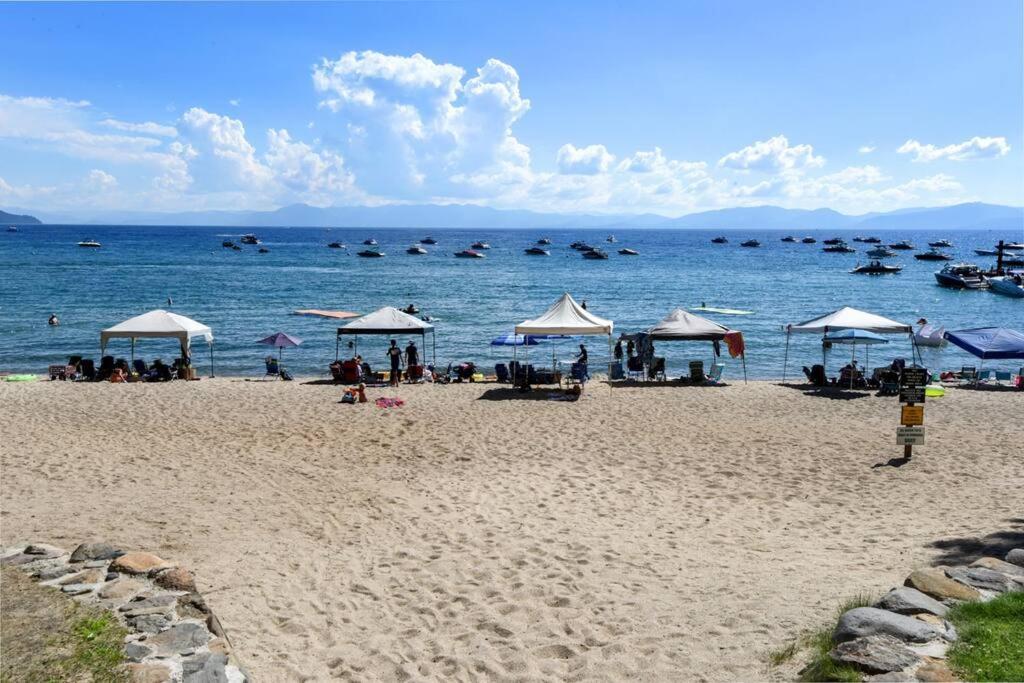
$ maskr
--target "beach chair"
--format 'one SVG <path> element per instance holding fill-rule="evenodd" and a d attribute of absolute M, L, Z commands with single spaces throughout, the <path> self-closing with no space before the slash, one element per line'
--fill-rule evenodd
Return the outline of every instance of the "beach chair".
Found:
<path fill-rule="evenodd" d="M 144 375 L 148 372 L 148 367 L 145 361 L 141 359 L 137 359 L 133 361 L 133 370 L 141 376 Z"/>
<path fill-rule="evenodd" d="M 666 380 L 665 367 L 665 357 L 654 357 L 649 372 L 650 379 L 664 381 Z"/>
<path fill-rule="evenodd" d="M 66 371 L 67 366 L 62 364 L 55 364 L 48 367 L 48 374 L 51 381 L 60 380 L 65 380 L 67 376 Z"/>
<path fill-rule="evenodd" d="M 962 366 L 959 377 L 961 385 L 968 384 L 976 384 L 978 380 L 977 369 L 973 366 Z"/>
<path fill-rule="evenodd" d="M 342 362 L 336 361 L 329 365 L 329 369 L 333 380 L 339 383 L 343 381 L 342 366 Z"/>
<path fill-rule="evenodd" d="M 80 379 L 86 381 L 95 381 L 97 373 L 93 359 L 82 359 L 81 364 L 80 362 L 81 374 Z"/>
<path fill-rule="evenodd" d="M 495 364 L 495 374 L 499 383 L 508 383 L 510 380 L 510 375 L 509 370 L 507 365 L 503 363 Z"/>
<path fill-rule="evenodd" d="M 617 361 L 611 365 L 610 376 L 610 380 L 621 380 L 625 378 L 624 370 L 621 361 Z"/>
<path fill-rule="evenodd" d="M 571 364 L 570 371 L 570 383 L 585 384 L 590 379 L 587 364 L 579 362 L 575 362 Z"/>
<path fill-rule="evenodd" d="M 819 387 L 828 386 L 828 380 L 824 366 L 820 364 L 817 364 L 808 369 L 805 365 L 803 371 L 809 383 L 814 386 Z M 898 378 L 897 380 L 897 390 L 898 388 Z"/>
<path fill-rule="evenodd" d="M 712 365 L 712 366 L 709 372 L 705 384 L 716 385 L 721 384 L 721 377 L 724 369 L 724 365 L 716 363 Z"/>
<path fill-rule="evenodd" d="M 887 370 L 881 374 L 879 381 L 880 385 L 879 390 L 879 394 L 884 395 L 898 395 L 900 387 L 899 376 L 895 371 Z"/>
<path fill-rule="evenodd" d="M 278 380 L 281 376 L 281 369 L 278 360 L 268 355 L 265 359 L 265 366 L 266 368 L 264 378 L 271 377 Z"/>
<path fill-rule="evenodd" d="M 1007 371 L 995 371 L 994 376 L 996 383 L 1001 386 L 1004 381 L 1008 383 L 1012 382 L 1013 376 L 1011 372 Z"/>
<path fill-rule="evenodd" d="M 704 371 L 704 364 L 702 360 L 697 360 L 689 362 L 690 380 L 691 384 L 700 384 L 704 382 L 706 378 Z"/>
<path fill-rule="evenodd" d="M 638 380 L 642 379 L 644 374 L 644 367 L 642 359 L 640 356 L 632 356 L 627 361 L 627 378 Z"/>

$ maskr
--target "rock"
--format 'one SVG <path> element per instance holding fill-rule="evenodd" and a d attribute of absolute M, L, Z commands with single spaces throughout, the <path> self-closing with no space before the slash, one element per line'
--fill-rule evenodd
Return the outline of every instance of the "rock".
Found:
<path fill-rule="evenodd" d="M 172 567 L 172 564 L 153 554 L 141 552 L 132 552 L 120 556 L 111 563 L 110 568 L 112 571 L 129 574 L 148 574 Z"/>
<path fill-rule="evenodd" d="M 139 616 L 129 617 L 127 621 L 130 627 L 138 632 L 156 634 L 168 628 L 172 623 L 166 614 L 145 614 Z"/>
<path fill-rule="evenodd" d="M 975 589 L 954 581 L 948 577 L 941 568 L 926 568 L 913 571 L 905 581 L 905 585 L 916 589 L 939 600 L 949 598 L 966 601 L 978 601 L 982 595 Z"/>
<path fill-rule="evenodd" d="M 177 654 L 190 654 L 207 643 L 210 639 L 210 634 L 203 626 L 193 623 L 180 623 L 154 636 L 147 638 L 146 645 L 155 649 L 156 656 L 167 657 Z"/>
<path fill-rule="evenodd" d="M 838 644 L 829 654 L 834 662 L 848 664 L 868 673 L 880 673 L 897 672 L 915 665 L 921 661 L 920 657 L 910 650 L 900 640 L 888 635 L 876 634 L 857 638 Z"/>
<path fill-rule="evenodd" d="M 105 582 L 106 572 L 99 569 L 85 569 L 87 570 L 77 572 L 58 581 L 57 585 L 65 585 L 78 583 L 81 584 L 96 584 Z"/>
<path fill-rule="evenodd" d="M 93 560 L 91 561 L 86 561 L 83 566 L 87 568 L 106 568 L 109 563 L 105 560 Z"/>
<path fill-rule="evenodd" d="M 875 607 L 902 614 L 930 613 L 942 617 L 948 613 L 948 607 L 918 590 L 911 587 L 904 586 L 895 588 L 885 595 L 876 603 Z"/>
<path fill-rule="evenodd" d="M 1005 561 L 1020 567 L 1024 568 L 1024 548 L 1016 548 L 1009 551 L 1005 557 Z"/>
<path fill-rule="evenodd" d="M 851 609 L 841 616 L 832 637 L 837 643 L 877 634 L 889 635 L 904 641 L 917 642 L 925 642 L 940 637 L 941 633 L 935 628 L 916 619 L 884 610 L 868 607 Z"/>
<path fill-rule="evenodd" d="M 988 557 L 984 557 L 977 560 L 970 565 L 973 567 L 980 567 L 1004 573 L 1013 576 L 1024 578 L 1024 567 L 1018 565 L 1014 563 L 1003 561 L 996 558 Z"/>
<path fill-rule="evenodd" d="M 149 648 L 142 644 L 137 642 L 131 642 L 126 644 L 124 649 L 126 658 L 132 662 L 140 662 L 147 657 L 151 655 L 153 651 Z"/>
<path fill-rule="evenodd" d="M 113 559 L 123 554 L 122 551 L 106 543 L 100 542 L 90 542 L 81 544 L 71 553 L 70 562 L 80 562 L 90 560 L 108 560 Z"/>
<path fill-rule="evenodd" d="M 915 671 L 917 680 L 925 682 L 934 682 L 938 683 L 953 682 L 958 680 L 948 666 L 944 661 L 929 661 L 924 664 Z"/>
<path fill-rule="evenodd" d="M 24 554 L 38 556 L 48 558 L 55 558 L 67 554 L 67 551 L 58 547 L 46 544 L 31 544 L 24 549 Z"/>
<path fill-rule="evenodd" d="M 74 568 L 67 565 L 67 564 L 62 563 L 49 567 L 44 568 L 34 573 L 32 575 L 41 581 L 51 581 L 74 571 Z"/>
<path fill-rule="evenodd" d="M 177 599 L 179 612 L 183 618 L 188 618 L 205 619 L 210 614 L 210 610 L 202 596 L 199 593 L 193 592 L 186 595 L 180 596 Z"/>
<path fill-rule="evenodd" d="M 33 544 L 27 546 L 20 552 L 8 555 L 0 559 L 0 566 L 19 566 L 43 560 L 54 559 L 65 555 L 66 551 L 58 547 L 45 544 Z"/>
<path fill-rule="evenodd" d="M 230 643 L 223 637 L 216 637 L 208 643 L 208 648 L 211 652 L 219 654 L 229 655 L 231 651 Z"/>
<path fill-rule="evenodd" d="M 911 674 L 900 671 L 872 675 L 864 678 L 864 681 L 876 683 L 896 683 L 917 682 L 917 678 Z"/>
<path fill-rule="evenodd" d="M 118 600 L 139 594 L 147 585 L 137 579 L 125 577 L 112 581 L 108 582 L 99 589 L 98 596 L 102 599 Z"/>
<path fill-rule="evenodd" d="M 96 589 L 96 584 L 68 584 L 61 587 L 62 592 L 71 595 L 79 595 L 91 592 Z"/>
<path fill-rule="evenodd" d="M 947 641 L 954 642 L 958 639 L 958 635 L 952 623 L 934 615 L 927 613 L 913 615 L 913 618 L 917 619 L 935 628 L 942 636 Z"/>
<path fill-rule="evenodd" d="M 970 567 L 954 567 L 946 570 L 947 575 L 954 580 L 972 587 L 1001 593 L 1013 590 L 1018 584 L 1005 574 L 1001 572 L 979 566 Z"/>
<path fill-rule="evenodd" d="M 220 638 L 227 640 L 227 637 L 218 619 L 215 614 L 211 613 L 207 616 L 206 624 L 211 633 Z"/>
<path fill-rule="evenodd" d="M 154 663 L 130 663 L 127 668 L 132 683 L 168 683 L 172 680 L 170 668 L 166 665 Z"/>
<path fill-rule="evenodd" d="M 225 670 L 228 660 L 226 655 L 213 653 L 203 653 L 182 661 L 183 683 L 227 683 L 228 679 Z"/>
<path fill-rule="evenodd" d="M 196 586 L 193 575 L 190 571 L 181 567 L 177 567 L 160 572 L 157 576 L 154 582 L 159 586 L 172 590 L 176 590 L 190 592 L 196 592 Z"/>
<path fill-rule="evenodd" d="M 159 594 L 148 597 L 139 597 L 121 606 L 119 610 L 123 612 L 127 612 L 157 607 L 166 608 L 175 604 L 178 598 L 171 594 Z"/>
<path fill-rule="evenodd" d="M 908 645 L 909 649 L 919 655 L 932 658 L 945 658 L 951 646 L 949 642 L 940 639 L 919 645 Z"/>

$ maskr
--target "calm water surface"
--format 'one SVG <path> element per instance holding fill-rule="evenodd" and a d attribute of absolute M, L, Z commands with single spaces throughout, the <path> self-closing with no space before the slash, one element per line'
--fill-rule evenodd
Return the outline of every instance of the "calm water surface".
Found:
<path fill-rule="evenodd" d="M 303 346 L 285 351 L 286 366 L 297 375 L 325 374 L 335 355 L 335 326 L 329 321 L 290 315 L 301 308 L 342 309 L 366 313 L 385 305 L 403 307 L 411 302 L 436 319 L 438 364 L 466 360 L 492 365 L 511 357 L 511 349 L 489 347 L 489 340 L 546 309 L 564 290 L 587 302 L 591 312 L 614 320 L 618 332 L 640 331 L 676 307 L 691 308 L 701 305 L 754 311 L 751 316 L 706 316 L 745 333 L 750 377 L 781 377 L 785 337 L 780 327 L 850 305 L 913 324 L 921 316 L 952 329 L 992 325 L 1024 328 L 1024 301 L 983 292 L 955 291 L 937 287 L 933 275 L 942 263 L 916 261 L 909 251 L 887 261 L 905 266 L 898 276 L 866 276 L 847 273 L 872 245 L 853 244 L 859 254 L 824 254 L 820 240 L 833 236 L 854 237 L 851 231 L 802 231 L 818 238 L 819 244 L 782 243 L 780 231 L 619 230 L 617 244 L 604 244 L 606 233 L 584 230 L 254 229 L 270 252 L 260 255 L 254 245 L 237 252 L 220 247 L 222 239 L 237 239 L 246 229 L 230 228 L 100 226 L 26 226 L 16 233 L 0 233 L 0 370 L 37 373 L 75 353 L 99 358 L 99 330 L 154 308 L 168 308 L 210 325 L 214 329 L 216 374 L 259 375 L 268 349 L 253 342 L 277 330 L 304 338 Z M 972 232 L 906 231 L 875 233 L 886 243 L 908 238 L 923 250 L 930 239 L 949 238 L 957 257 L 987 266 L 994 258 L 974 256 L 973 248 L 990 248 L 997 239 L 1022 240 L 1024 235 Z M 686 372 L 686 360 L 711 357 L 708 343 L 662 343 L 657 353 L 667 356 L 671 375 Z M 812 334 L 793 338 L 790 368 L 821 361 L 820 338 Z M 953 347 L 924 353 L 931 368 L 978 362 Z M 173 359 L 176 344 L 168 340 L 139 340 L 137 357 Z M 905 338 L 893 337 L 891 344 L 872 348 L 871 365 L 911 352 Z M 608 248 L 608 261 L 587 261 L 567 245 L 578 238 Z M 455 259 L 452 254 L 479 239 L 492 244 L 485 260 Z M 364 339 L 359 348 L 372 363 L 383 364 L 386 338 Z M 376 238 L 387 258 L 365 259 L 354 256 L 368 236 Z M 552 238 L 551 257 L 526 256 L 522 251 L 542 235 Z M 439 240 L 426 256 L 405 255 L 406 247 L 429 234 Z M 605 359 L 606 343 L 596 337 L 587 342 L 594 362 Z M 560 360 L 571 359 L 574 341 L 553 347 Z M 829 359 L 830 371 L 845 363 L 849 352 L 837 350 Z M 111 343 L 110 353 L 127 357 L 130 346 L 126 340 Z M 102 249 L 78 248 L 75 243 L 88 236 L 102 242 Z M 552 348 L 548 345 L 531 348 L 531 355 L 550 359 Z M 199 345 L 192 351 L 203 373 L 208 359 Z M 634 247 L 642 256 L 626 258 L 615 253 L 619 247 Z M 760 249 L 740 248 L 740 242 L 753 237 L 763 242 Z M 726 378 L 740 376 L 739 362 L 729 360 Z M 53 311 L 63 323 L 54 329 L 45 323 Z M 327 243 L 338 240 L 348 245 L 348 250 L 328 249 Z M 716 234 L 726 234 L 729 245 L 710 244 Z"/>

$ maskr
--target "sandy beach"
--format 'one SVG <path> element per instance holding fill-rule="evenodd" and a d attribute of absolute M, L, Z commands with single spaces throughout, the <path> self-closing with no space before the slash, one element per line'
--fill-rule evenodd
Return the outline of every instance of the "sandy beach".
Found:
<path fill-rule="evenodd" d="M 953 390 L 926 405 L 928 441 L 904 467 L 871 467 L 902 454 L 893 441 L 899 413 L 896 398 L 827 399 L 765 382 L 714 388 L 590 386 L 577 404 L 519 398 L 491 384 L 372 389 L 369 394 L 404 397 L 402 408 L 339 404 L 341 388 L 317 384 L 208 379 L 168 384 L 0 384 L 0 542 L 41 541 L 67 546 L 88 537 L 151 550 L 195 569 L 201 590 L 224 624 L 241 659 L 258 680 L 472 680 L 721 680 L 783 678 L 793 671 L 768 669 L 766 655 L 802 631 L 824 623 L 841 600 L 859 592 L 882 593 L 913 569 L 942 558 L 937 542 L 1005 531 L 1024 510 L 1024 473 L 1020 451 L 1024 393 Z"/>

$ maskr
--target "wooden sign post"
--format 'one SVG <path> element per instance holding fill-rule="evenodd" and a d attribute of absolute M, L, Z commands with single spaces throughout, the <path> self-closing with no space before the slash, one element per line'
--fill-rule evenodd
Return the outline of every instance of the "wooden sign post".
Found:
<path fill-rule="evenodd" d="M 904 445 L 904 458 L 908 460 L 912 457 L 912 449 L 914 445 L 923 445 L 925 436 L 924 419 L 924 404 L 926 395 L 925 388 L 928 378 L 925 370 L 920 368 L 905 368 L 902 375 L 899 396 L 899 400 L 902 405 L 901 410 L 901 426 L 897 428 L 897 445 Z"/>

